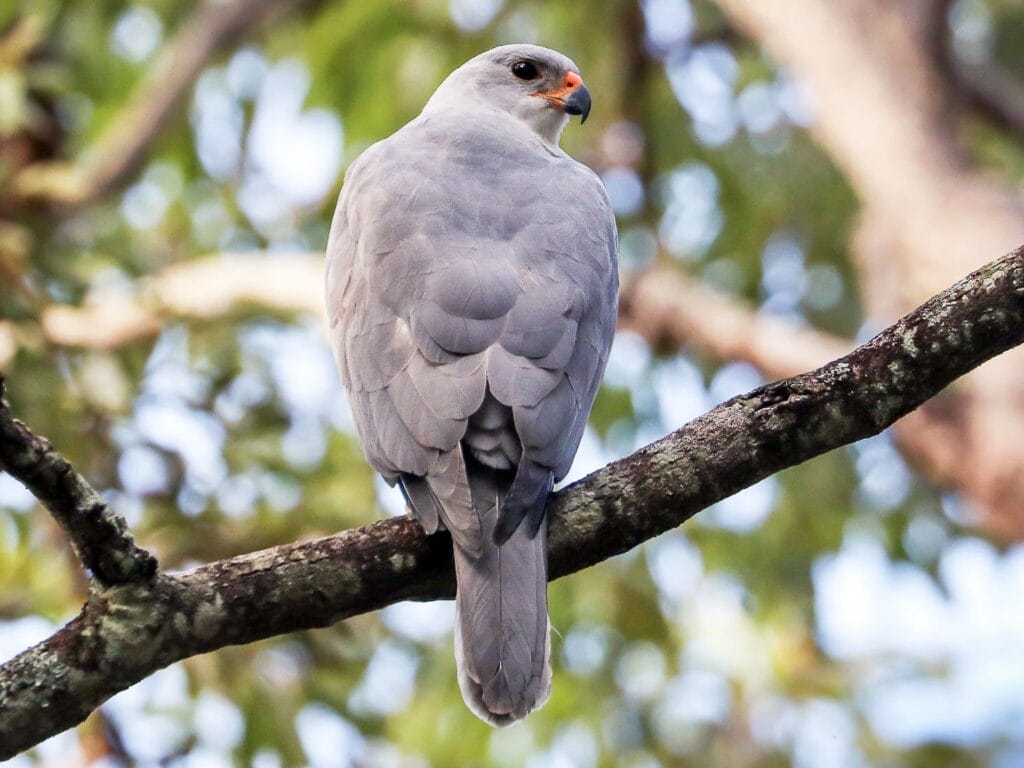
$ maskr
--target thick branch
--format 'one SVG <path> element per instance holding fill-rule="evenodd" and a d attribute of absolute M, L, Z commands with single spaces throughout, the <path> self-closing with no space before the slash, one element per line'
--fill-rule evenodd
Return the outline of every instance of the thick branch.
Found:
<path fill-rule="evenodd" d="M 815 368 L 848 352 L 853 345 L 851 341 L 820 331 L 798 327 L 784 320 L 762 313 L 687 278 L 676 270 L 654 267 L 624 286 L 620 302 L 619 327 L 637 332 L 654 347 L 665 346 L 675 349 L 691 345 L 720 359 L 748 362 L 770 377 L 782 378 Z"/>
<path fill-rule="evenodd" d="M 323 313 L 323 255 L 319 253 L 287 255 L 256 253 L 216 255 L 179 263 L 142 282 L 137 294 L 107 292 L 92 295 L 81 308 L 55 304 L 43 310 L 41 320 L 46 339 L 59 346 L 98 349 L 113 349 L 156 334 L 169 319 L 205 320 L 224 315 L 244 305 L 256 305 L 268 310 L 308 312 L 319 315 Z"/>
<path fill-rule="evenodd" d="M 115 117 L 90 151 L 76 164 L 42 164 L 26 167 L 14 181 L 13 192 L 21 198 L 42 198 L 68 206 L 79 206 L 97 198 L 119 185 L 142 164 L 149 149 L 202 70 L 215 55 L 229 47 L 269 16 L 295 4 L 295 0 L 233 0 L 229 2 L 204 2 L 198 11 L 184 23 L 140 81 L 128 105 Z"/>
<path fill-rule="evenodd" d="M 102 583 L 108 586 L 150 580 L 158 570 L 156 560 L 147 552 L 136 545 L 123 519 L 109 508 L 87 481 L 45 440 L 33 434 L 25 425 L 13 418 L 3 399 L 3 381 L 0 377 L 0 467 L 22 482 L 49 510 L 69 536 L 82 563 Z"/>
<path fill-rule="evenodd" d="M 684 522 L 700 510 L 779 470 L 882 430 L 982 362 L 1024 341 L 1024 248 L 986 266 L 921 307 L 865 345 L 818 370 L 760 388 L 724 404 L 659 441 L 553 495 L 550 507 L 549 553 L 552 577 L 560 577 L 604 560 Z M 225 646 L 332 623 L 404 599 L 427 600 L 452 596 L 454 587 L 449 541 L 443 536 L 429 537 L 408 517 L 379 522 L 316 541 L 289 545 L 207 565 L 187 574 L 157 577 L 156 581 L 96 590 L 79 616 L 55 635 L 0 667 L 0 758 L 7 757 L 77 723 L 110 696 L 177 660 Z"/>
<path fill-rule="evenodd" d="M 44 307 L 40 313 L 41 330 L 46 341 L 58 347 L 99 350 L 112 350 L 156 335 L 169 322 L 176 320 L 208 320 L 226 315 L 247 306 L 256 306 L 269 311 L 323 313 L 323 253 L 276 254 L 250 253 L 246 254 L 217 254 L 175 264 L 154 276 L 140 281 L 132 293 L 119 288 L 92 292 L 81 306 L 57 304 Z M 8 365 L 16 352 L 18 335 L 14 324 L 0 321 L 0 371 Z"/>

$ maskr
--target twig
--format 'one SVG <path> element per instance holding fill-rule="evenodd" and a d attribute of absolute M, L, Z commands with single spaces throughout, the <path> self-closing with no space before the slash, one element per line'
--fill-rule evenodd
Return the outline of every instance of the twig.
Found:
<path fill-rule="evenodd" d="M 47 508 L 68 535 L 81 562 L 103 584 L 108 586 L 149 580 L 156 574 L 157 562 L 150 554 L 136 545 L 123 518 L 113 512 L 84 478 L 45 440 L 35 435 L 21 422 L 13 418 L 3 398 L 3 380 L 0 376 L 0 467 L 24 484 Z"/>
<path fill-rule="evenodd" d="M 977 271 L 849 354 L 817 370 L 766 386 L 722 404 L 678 431 L 556 493 L 549 507 L 549 555 L 553 579 L 605 560 L 687 520 L 702 509 L 779 470 L 880 431 L 984 361 L 1024 341 L 1024 252 L 1023 248 Z M 405 517 L 376 523 L 316 541 L 293 544 L 210 564 L 188 573 L 94 591 L 80 615 L 50 638 L 0 667 L 0 760 L 80 722 L 108 697 L 175 661 L 222 647 L 331 623 L 405 599 L 426 600 L 453 596 L 451 548 L 443 536 L 426 537 L 415 521 Z"/>

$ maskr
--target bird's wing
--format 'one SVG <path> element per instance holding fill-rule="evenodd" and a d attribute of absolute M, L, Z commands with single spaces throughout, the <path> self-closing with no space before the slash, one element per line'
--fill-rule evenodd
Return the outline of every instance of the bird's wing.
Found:
<path fill-rule="evenodd" d="M 503 518 L 512 528 L 543 501 L 553 481 L 568 472 L 596 391 L 614 328 L 616 283 L 614 222 L 602 185 L 591 172 L 559 152 L 539 151 L 536 139 L 501 123 L 473 131 L 435 121 L 415 122 L 370 150 L 349 169 L 328 246 L 328 301 L 333 341 L 367 459 L 390 482 L 400 481 L 407 498 L 429 531 L 442 522 L 467 552 L 480 553 L 480 520 L 472 504 L 460 440 L 487 393 L 511 409 L 523 453 Z"/>
<path fill-rule="evenodd" d="M 495 533 L 496 541 L 504 541 L 527 516 L 532 533 L 540 525 L 545 499 L 553 483 L 566 475 L 578 448 L 607 360 L 616 322 L 618 278 L 616 261 L 617 241 L 614 219 L 603 185 L 588 168 L 567 159 L 567 165 L 544 190 L 544 210 L 517 236 L 517 247 L 527 256 L 527 286 L 512 313 L 500 341 L 501 353 L 493 355 L 488 380 L 496 399 L 512 407 L 516 431 L 524 451 Z"/>

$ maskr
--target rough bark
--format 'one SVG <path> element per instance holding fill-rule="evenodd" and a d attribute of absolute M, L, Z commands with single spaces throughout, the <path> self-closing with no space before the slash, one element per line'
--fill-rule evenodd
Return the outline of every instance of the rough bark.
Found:
<path fill-rule="evenodd" d="M 982 362 L 1024 341 L 1024 248 L 972 274 L 851 353 L 816 370 L 762 387 L 725 403 L 676 432 L 556 493 L 550 503 L 549 557 L 553 579 L 607 559 L 684 522 L 700 510 L 782 469 L 882 430 Z M 321 626 L 404 599 L 424 600 L 452 597 L 454 586 L 449 541 L 442 535 L 427 538 L 415 522 L 406 517 L 376 523 L 315 541 L 293 544 L 214 563 L 180 575 L 159 574 L 151 580 L 112 586 L 96 583 L 80 615 L 54 635 L 0 667 L 0 758 L 7 757 L 79 722 L 106 699 L 162 667 L 189 656 L 282 633 Z"/>

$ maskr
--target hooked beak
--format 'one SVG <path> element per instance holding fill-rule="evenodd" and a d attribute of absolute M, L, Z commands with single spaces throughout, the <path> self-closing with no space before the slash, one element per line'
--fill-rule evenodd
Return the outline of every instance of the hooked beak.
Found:
<path fill-rule="evenodd" d="M 581 124 L 585 123 L 591 109 L 591 96 L 589 91 L 585 85 L 581 84 L 565 98 L 564 105 L 564 111 L 570 115 L 577 115 L 581 116 Z"/>
<path fill-rule="evenodd" d="M 585 122 L 591 110 L 591 96 L 589 91 L 578 74 L 570 71 L 566 76 L 562 87 L 551 91 L 537 93 L 536 95 L 545 98 L 551 107 L 562 110 L 567 114 L 575 116 L 581 116 L 581 124 Z"/>

